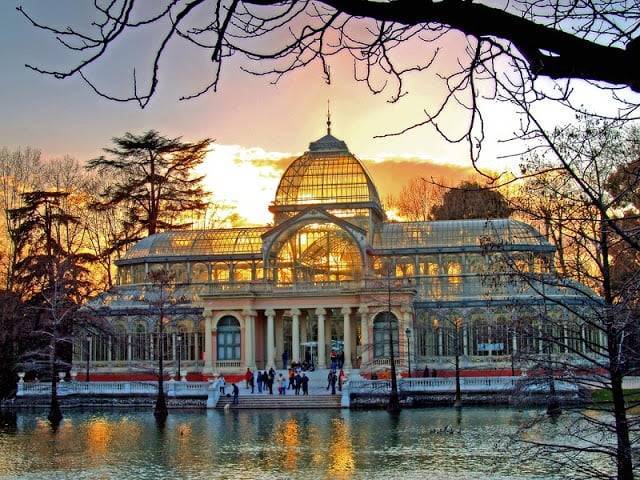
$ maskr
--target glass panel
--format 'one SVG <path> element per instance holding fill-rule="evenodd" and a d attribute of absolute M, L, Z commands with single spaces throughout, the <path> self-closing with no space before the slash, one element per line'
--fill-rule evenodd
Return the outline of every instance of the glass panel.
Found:
<path fill-rule="evenodd" d="M 279 283 L 306 282 L 326 282 L 349 281 L 359 279 L 361 275 L 361 257 L 359 248 L 348 234 L 335 224 L 325 223 L 306 225 L 298 230 L 289 237 L 279 249 L 276 261 L 276 272 Z"/>

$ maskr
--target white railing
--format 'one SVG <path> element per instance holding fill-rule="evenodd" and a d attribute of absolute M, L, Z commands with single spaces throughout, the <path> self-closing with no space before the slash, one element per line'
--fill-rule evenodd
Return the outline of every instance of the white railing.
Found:
<path fill-rule="evenodd" d="M 517 391 L 533 393 L 545 392 L 548 388 L 548 384 L 543 378 L 519 377 L 460 377 L 460 387 L 462 392 L 513 392 Z M 398 379 L 398 391 L 408 393 L 455 393 L 455 376 L 445 378 L 430 378 Z M 350 393 L 384 393 L 390 391 L 391 385 L 391 380 L 351 380 L 349 384 Z M 577 392 L 577 386 L 567 381 L 555 380 L 555 387 L 558 392 Z"/>
<path fill-rule="evenodd" d="M 158 387 L 156 382 L 73 382 L 62 382 L 57 385 L 58 396 L 78 395 L 89 396 L 110 396 L 153 395 L 157 393 Z M 209 382 L 196 382 L 166 381 L 163 386 L 168 397 L 208 397 Z M 50 395 L 51 389 L 51 384 L 47 382 L 35 383 L 18 383 L 16 397 L 42 397 Z"/>
<path fill-rule="evenodd" d="M 242 363 L 238 360 L 228 360 L 226 361 L 217 361 L 215 362 L 215 366 L 219 368 L 240 368 Z"/>

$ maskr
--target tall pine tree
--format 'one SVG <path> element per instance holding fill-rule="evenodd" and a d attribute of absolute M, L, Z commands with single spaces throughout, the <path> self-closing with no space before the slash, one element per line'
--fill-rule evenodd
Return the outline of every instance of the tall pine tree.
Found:
<path fill-rule="evenodd" d="M 127 133 L 121 137 L 113 138 L 114 147 L 103 149 L 107 155 L 91 160 L 88 164 L 88 168 L 115 180 L 101 193 L 102 202 L 95 206 L 106 208 L 117 206 L 127 209 L 126 225 L 120 238 L 111 248 L 119 249 L 144 237 L 168 229 L 182 229 L 190 226 L 191 222 L 185 221 L 185 213 L 201 212 L 205 210 L 207 205 L 204 199 L 206 195 L 202 185 L 203 176 L 194 176 L 194 169 L 202 164 L 212 140 L 208 138 L 192 143 L 183 142 L 180 137 L 171 139 L 154 130 L 138 135 Z"/>

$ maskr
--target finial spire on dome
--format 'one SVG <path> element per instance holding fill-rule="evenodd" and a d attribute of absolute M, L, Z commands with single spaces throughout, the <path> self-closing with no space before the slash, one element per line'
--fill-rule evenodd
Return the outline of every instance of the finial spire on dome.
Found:
<path fill-rule="evenodd" d="M 327 134 L 330 135 L 331 135 L 331 125 L 330 106 L 330 101 L 328 98 L 327 103 Z"/>

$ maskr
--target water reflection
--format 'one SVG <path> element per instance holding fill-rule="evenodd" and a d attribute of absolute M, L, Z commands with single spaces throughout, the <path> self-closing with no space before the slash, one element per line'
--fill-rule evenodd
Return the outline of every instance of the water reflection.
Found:
<path fill-rule="evenodd" d="M 498 479 L 541 479 L 566 478 L 566 472 L 554 472 L 540 460 L 523 464 L 514 459 L 505 440 L 531 414 L 507 409 L 430 409 L 406 411 L 396 418 L 384 412 L 315 411 L 195 412 L 171 413 L 163 429 L 158 429 L 151 412 L 127 413 L 68 413 L 57 432 L 52 431 L 44 415 L 22 414 L 7 418 L 0 416 L 0 478 L 17 477 L 27 474 L 34 479 L 55 479 L 68 476 L 78 480 L 86 478 L 311 478 L 352 479 L 388 478 L 463 479 L 487 478 Z M 553 429 L 559 429 L 564 420 L 561 416 Z M 549 431 L 539 430 L 536 435 L 549 435 Z"/>

